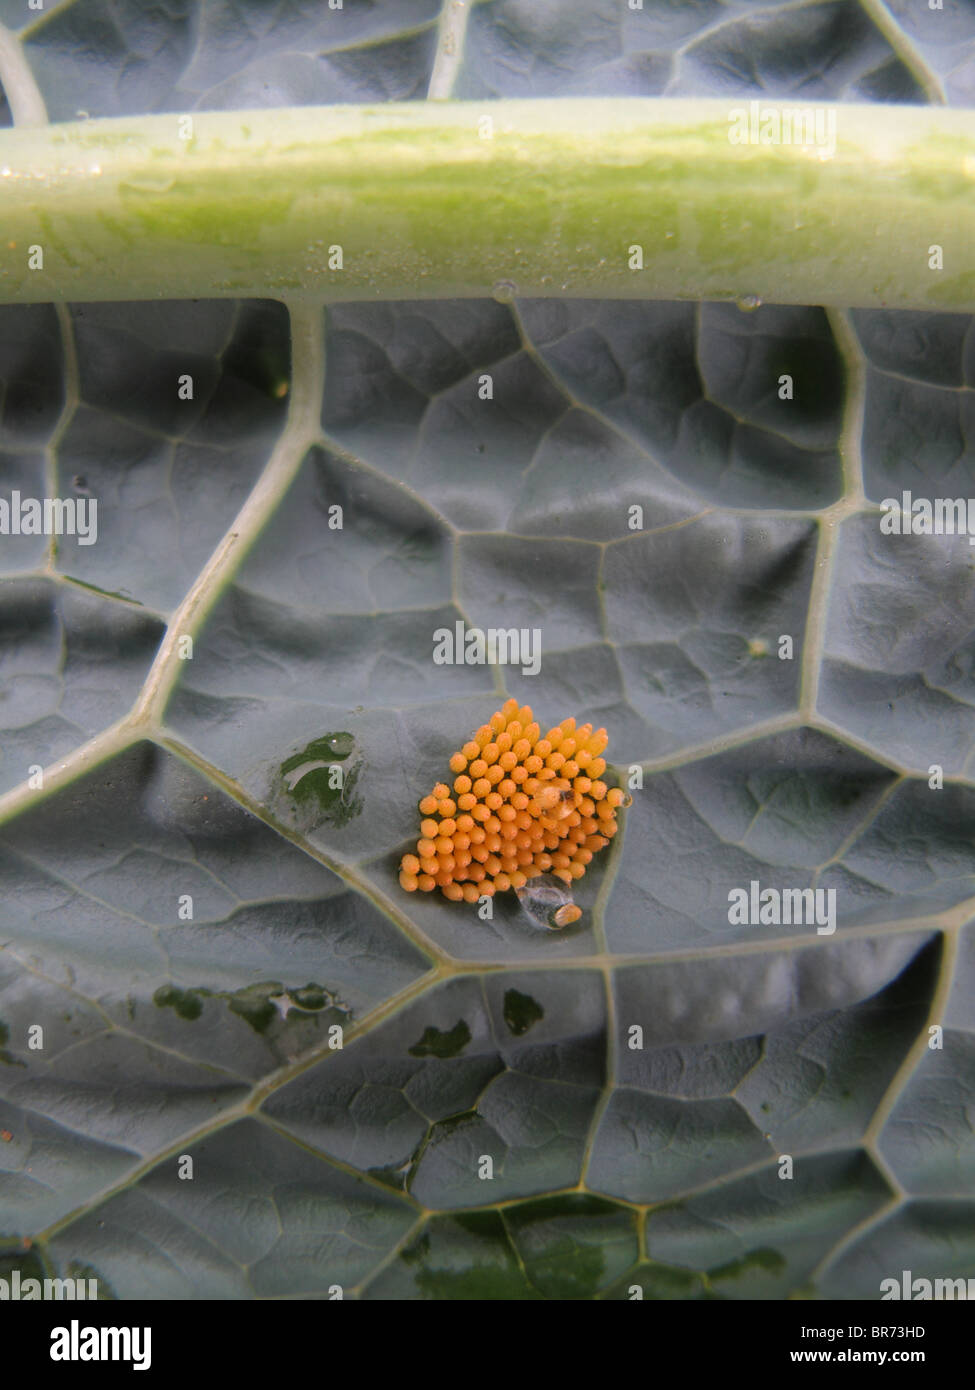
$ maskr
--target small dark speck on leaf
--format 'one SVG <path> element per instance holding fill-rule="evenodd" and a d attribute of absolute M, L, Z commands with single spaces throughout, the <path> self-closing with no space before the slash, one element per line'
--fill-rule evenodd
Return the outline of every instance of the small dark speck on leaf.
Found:
<path fill-rule="evenodd" d="M 522 1035 L 544 1016 L 544 1009 L 535 999 L 514 989 L 508 989 L 504 995 L 503 1008 L 503 1018 L 510 1032 L 516 1036 Z"/>
<path fill-rule="evenodd" d="M 442 1031 L 431 1025 L 426 1028 L 420 1040 L 409 1049 L 409 1055 L 417 1057 L 435 1057 L 439 1059 L 446 1059 L 458 1056 L 470 1041 L 472 1036 L 467 1023 L 463 1020 L 459 1020 L 450 1031 Z"/>

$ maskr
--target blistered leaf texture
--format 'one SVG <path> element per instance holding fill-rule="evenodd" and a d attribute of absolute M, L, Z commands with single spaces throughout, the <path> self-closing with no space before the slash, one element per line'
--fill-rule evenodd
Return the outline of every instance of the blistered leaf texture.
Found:
<path fill-rule="evenodd" d="M 975 552 L 967 535 L 886 534 L 889 498 L 967 498 L 975 489 L 975 332 L 962 316 L 723 304 L 527 301 L 502 294 L 496 302 L 82 304 L 0 308 L 0 495 L 97 502 L 97 536 L 0 535 L 0 1274 L 86 1274 L 110 1298 L 647 1299 L 879 1298 L 881 1278 L 975 1276 L 975 772 Z M 432 0 L 81 2 L 1 0 L 0 126 L 45 109 L 51 122 L 134 113 L 425 99 L 634 95 L 965 104 L 975 99 L 975 25 L 964 10 L 889 4 L 884 25 L 854 3 L 629 5 L 622 0 L 478 0 L 463 15 Z M 609 730 L 607 780 L 630 792 L 617 835 L 572 888 L 582 919 L 548 931 L 507 892 L 480 906 L 399 890 L 396 869 L 417 838 L 417 802 L 449 774 L 446 759 L 512 695 L 546 727 L 570 715 Z M 540 667 L 434 662 L 434 633 L 457 626 L 538 631 Z M 729 910 L 752 889 L 819 903 L 822 916 L 762 921 Z"/>

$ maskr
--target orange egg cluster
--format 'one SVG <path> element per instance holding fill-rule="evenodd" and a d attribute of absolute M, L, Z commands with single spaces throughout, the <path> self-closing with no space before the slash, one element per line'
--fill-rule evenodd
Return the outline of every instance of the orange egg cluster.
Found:
<path fill-rule="evenodd" d="M 418 805 L 423 818 L 416 853 L 403 855 L 398 882 L 407 891 L 440 889 L 449 900 L 471 902 L 509 888 L 518 890 L 538 874 L 553 874 L 568 884 L 582 877 L 595 852 L 605 847 L 617 830 L 616 809 L 624 802 L 624 793 L 600 780 L 607 766 L 601 755 L 609 739 L 604 728 L 594 732 L 591 723 L 578 728 L 571 717 L 542 735 L 529 707 L 510 699 L 448 762 L 455 776 L 452 789 L 440 782 Z M 578 919 L 582 910 L 574 906 L 562 908 L 559 926 Z"/>

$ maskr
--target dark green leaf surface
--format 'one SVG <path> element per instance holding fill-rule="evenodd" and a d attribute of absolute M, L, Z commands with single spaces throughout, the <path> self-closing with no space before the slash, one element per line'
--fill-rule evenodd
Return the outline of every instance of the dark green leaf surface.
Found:
<path fill-rule="evenodd" d="M 88 1274 L 113 1298 L 619 1299 L 878 1298 L 881 1278 L 975 1276 L 973 1099 L 975 963 L 975 553 L 965 537 L 883 536 L 880 505 L 888 496 L 965 497 L 973 490 L 975 335 L 961 316 L 556 300 L 318 305 L 210 302 L 0 308 L 0 496 L 98 498 L 98 541 L 0 536 L 0 1272 Z M 892 5 L 884 30 L 852 3 L 779 5 L 733 13 L 711 2 L 630 10 L 621 0 L 480 0 L 463 26 L 433 0 L 325 4 L 53 3 L 39 16 L 3 0 L 0 125 L 40 98 L 50 118 L 447 97 L 674 95 L 915 102 L 975 100 L 975 31 L 967 14 Z M 507 892 L 483 921 L 474 906 L 399 890 L 397 864 L 418 834 L 417 800 L 447 773 L 447 758 L 511 694 L 546 724 L 571 715 L 608 727 L 612 780 L 634 788 L 617 837 L 575 888 L 583 919 L 562 933 L 537 927 Z M 541 671 L 434 664 L 433 631 L 456 623 L 540 629 Z M 729 890 L 835 889 L 837 929 L 731 923 Z"/>

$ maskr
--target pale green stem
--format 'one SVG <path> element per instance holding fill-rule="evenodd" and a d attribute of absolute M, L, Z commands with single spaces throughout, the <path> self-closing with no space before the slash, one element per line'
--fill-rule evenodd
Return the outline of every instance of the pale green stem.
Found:
<path fill-rule="evenodd" d="M 115 119 L 0 132 L 0 302 L 250 296 L 324 301 L 498 296 L 738 299 L 807 304 L 975 311 L 975 111 L 924 107 L 575 98 L 533 101 L 439 102 L 207 113 Z"/>

